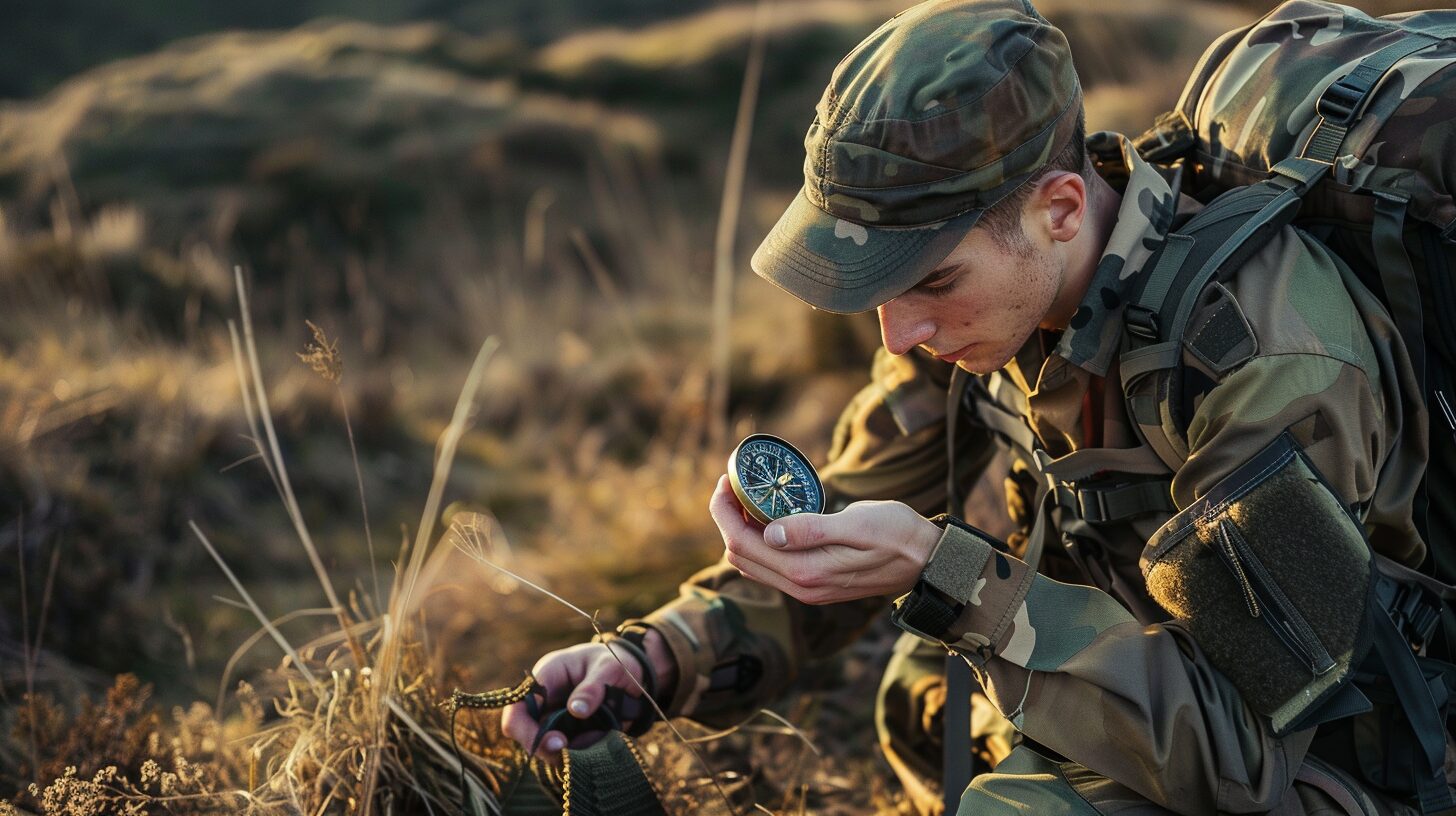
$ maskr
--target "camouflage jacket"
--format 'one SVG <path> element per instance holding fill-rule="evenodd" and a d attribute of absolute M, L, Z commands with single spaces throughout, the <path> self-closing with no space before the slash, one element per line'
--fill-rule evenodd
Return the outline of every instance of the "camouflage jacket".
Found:
<path fill-rule="evenodd" d="M 1313 735 L 1301 731 L 1280 740 L 1210 663 L 1189 633 L 1149 599 L 1138 563 L 1145 544 L 1171 514 L 1165 511 L 1100 528 L 1100 588 L 1051 580 L 1046 574 L 1075 575 L 1050 547 L 1040 573 L 1015 557 L 987 560 L 979 606 L 967 606 L 945 643 L 973 659 L 988 697 L 1019 730 L 1039 743 L 1180 812 L 1255 811 L 1272 808 L 1292 780 Z M 1425 420 L 1418 400 L 1409 397 L 1410 367 L 1389 316 L 1320 243 L 1287 228 L 1226 283 L 1211 285 L 1190 322 L 1190 337 L 1232 307 L 1245 335 L 1212 360 L 1189 343 L 1184 362 L 1200 374 L 1186 433 L 1190 456 L 1171 479 L 1172 502 L 1183 509 L 1288 428 L 1346 506 L 1361 508 L 1371 542 L 1385 555 L 1414 566 L 1425 553 L 1412 521 L 1411 503 L 1425 463 Z M 1092 448 L 1138 449 L 1139 437 L 1127 416 L 1117 374 L 1122 305 L 1133 282 L 1180 210 L 1197 209 L 1196 201 L 1175 198 L 1166 181 L 1117 134 L 1101 133 L 1088 139 L 1100 173 L 1123 193 L 1117 221 L 1084 301 L 1064 333 L 1034 335 L 1006 368 L 992 376 L 1013 387 L 1023 419 L 1052 457 Z M 775 697 L 807 663 L 852 641 L 890 598 L 814 608 L 748 580 L 724 561 L 691 577 L 677 598 L 645 618 L 666 636 L 681 673 L 670 711 L 714 722 L 736 718 Z M 929 515 L 946 503 L 945 387 L 950 366 L 914 353 L 897 358 L 880 351 L 871 382 L 844 410 L 823 479 L 832 502 L 896 498 Z M 957 474 L 968 481 L 990 456 L 992 437 L 968 432 L 957 452 Z"/>

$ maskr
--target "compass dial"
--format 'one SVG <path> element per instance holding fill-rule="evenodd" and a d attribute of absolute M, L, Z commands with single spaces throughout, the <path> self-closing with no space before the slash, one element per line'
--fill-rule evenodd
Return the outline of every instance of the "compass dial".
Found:
<path fill-rule="evenodd" d="M 739 501 L 754 518 L 765 524 L 775 519 L 806 512 L 821 513 L 824 506 L 823 489 L 815 469 L 801 453 L 786 441 L 767 434 L 755 434 L 744 439 L 729 457 L 728 468 L 730 482 Z"/>

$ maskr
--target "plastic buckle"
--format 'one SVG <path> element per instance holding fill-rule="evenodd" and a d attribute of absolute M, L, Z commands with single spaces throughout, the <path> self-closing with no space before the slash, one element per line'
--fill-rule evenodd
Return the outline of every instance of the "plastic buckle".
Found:
<path fill-rule="evenodd" d="M 1320 96 L 1316 109 L 1321 116 L 1335 124 L 1347 126 L 1353 122 L 1360 105 L 1370 90 L 1370 84 L 1357 79 L 1352 80 L 1350 75 L 1346 75 L 1332 83 Z"/>
<path fill-rule="evenodd" d="M 1402 635 L 1416 652 L 1420 652 L 1429 640 L 1435 625 L 1440 620 L 1440 607 L 1430 599 L 1425 591 L 1419 586 L 1401 584 L 1396 587 L 1393 597 L 1387 605 L 1387 610 Z"/>
<path fill-rule="evenodd" d="M 1135 148 L 1145 161 L 1153 163 L 1162 163 L 1185 155 L 1197 142 L 1197 137 L 1192 124 L 1182 109 L 1165 112 L 1158 116 L 1153 126 L 1137 138 L 1134 143 Z"/>
<path fill-rule="evenodd" d="M 1448 243 L 1456 243 L 1456 218 L 1453 218 L 1440 232 L 1441 238 Z"/>
<path fill-rule="evenodd" d="M 1075 488 L 1068 484 L 1049 479 L 1054 501 L 1057 507 L 1063 508 L 1072 511 L 1080 517 L 1082 513 L 1079 492 Z"/>
<path fill-rule="evenodd" d="M 1157 342 L 1160 338 L 1160 328 L 1157 313 L 1151 309 L 1137 304 L 1131 304 L 1124 309 L 1124 322 L 1129 333 L 1136 337 L 1149 342 Z"/>
<path fill-rule="evenodd" d="M 1109 514 L 1103 492 L 1095 489 L 1079 489 L 1074 491 L 1077 501 L 1077 507 L 1079 514 L 1084 521 L 1094 524 L 1102 523 L 1108 520 Z"/>

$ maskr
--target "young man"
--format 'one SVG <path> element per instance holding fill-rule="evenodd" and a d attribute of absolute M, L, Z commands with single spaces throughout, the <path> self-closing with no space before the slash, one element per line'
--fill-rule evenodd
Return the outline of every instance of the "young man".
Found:
<path fill-rule="evenodd" d="M 1082 144 L 1082 96 L 1064 37 L 1022 0 L 933 0 L 898 15 L 860 44 L 836 69 L 806 138 L 805 186 L 753 258 L 754 271 L 811 305 L 834 312 L 878 311 L 884 345 L 870 384 L 845 410 L 823 479 L 833 513 L 786 518 L 763 528 L 746 521 L 723 477 L 710 503 L 727 548 L 724 561 L 690 579 L 679 598 L 622 631 L 641 646 L 667 713 L 721 724 L 773 699 L 806 663 L 842 647 L 898 597 L 893 618 L 905 631 L 881 690 L 877 723 L 886 753 L 921 813 L 939 813 L 938 671 L 948 648 L 975 670 L 977 753 L 998 764 L 964 789 L 959 813 L 1412 813 L 1357 779 L 1359 753 L 1337 728 L 1300 727 L 1333 678 L 1348 672 L 1369 566 L 1365 535 L 1382 554 L 1414 566 L 1425 555 L 1410 510 L 1425 462 L 1425 418 L 1408 360 L 1385 311 L 1320 244 L 1288 228 L 1197 301 L 1184 342 L 1182 385 L 1129 407 L 1119 383 L 1137 355 L 1121 355 L 1125 313 L 1144 288 L 1178 213 L 1196 211 L 1117 134 L 1096 134 Z M 1030 531 L 1013 548 L 943 520 L 929 520 L 984 468 L 997 438 L 1018 441 L 1017 498 Z M 584 644 L 543 657 L 535 676 L 581 717 L 596 710 L 608 685 L 636 689 L 600 644 Z M 1290 591 L 1300 631 L 1328 661 L 1307 672 L 1260 644 L 1266 616 L 1253 589 L 1265 569 L 1303 574 Z M 1243 594 L 1202 595 L 1187 545 L 1226 548 Z M 1176 466 L 1148 446 L 1138 423 L 1175 402 L 1185 421 Z M 537 727 L 521 705 L 506 711 L 505 731 L 529 745 Z M 965 397 L 946 395 L 955 368 L 975 378 Z M 559 751 L 565 738 L 549 734 L 542 749 Z"/>

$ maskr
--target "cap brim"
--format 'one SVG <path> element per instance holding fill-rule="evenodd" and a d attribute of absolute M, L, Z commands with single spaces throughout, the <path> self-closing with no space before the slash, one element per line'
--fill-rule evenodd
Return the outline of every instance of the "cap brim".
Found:
<path fill-rule="evenodd" d="M 910 289 L 945 259 L 980 217 L 982 210 L 974 210 L 937 224 L 912 227 L 876 227 L 838 218 L 816 207 L 801 190 L 751 258 L 751 266 L 757 274 L 814 307 L 835 313 L 853 313 L 871 310 Z"/>

